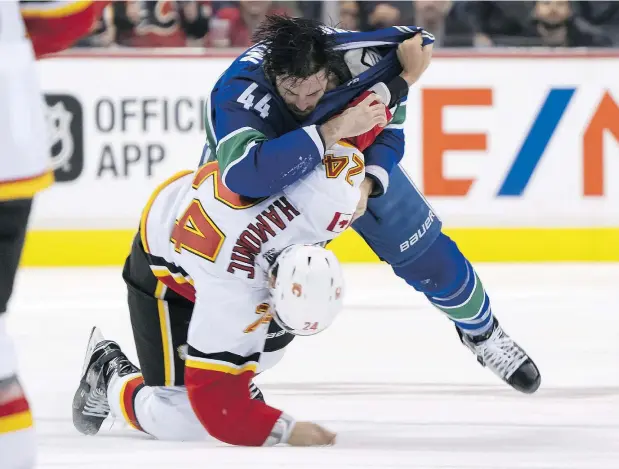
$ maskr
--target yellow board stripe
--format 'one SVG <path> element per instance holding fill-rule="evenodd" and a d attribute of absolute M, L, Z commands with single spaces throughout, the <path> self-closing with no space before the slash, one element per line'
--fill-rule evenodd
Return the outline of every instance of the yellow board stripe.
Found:
<path fill-rule="evenodd" d="M 157 281 L 155 296 L 157 299 L 157 304 L 161 334 L 163 351 L 164 367 L 164 380 L 165 386 L 173 386 L 174 374 L 172 369 L 173 363 L 173 358 L 171 355 L 171 349 L 170 345 L 172 341 L 170 335 L 169 318 L 169 314 L 167 306 L 167 302 L 163 299 L 167 288 L 161 281 Z"/>
<path fill-rule="evenodd" d="M 169 185 L 180 178 L 192 173 L 194 171 L 186 170 L 177 173 L 159 185 L 152 193 L 144 209 L 143 209 L 140 221 L 140 233 L 143 247 L 146 253 L 150 253 L 146 235 L 147 230 L 146 229 L 148 215 L 155 200 L 162 190 Z"/>
<path fill-rule="evenodd" d="M 619 228 L 457 228 L 446 230 L 446 234 L 453 238 L 472 262 L 553 262 L 562 261 L 585 262 L 619 262 Z M 27 234 L 21 265 L 32 267 L 70 266 L 117 266 L 123 264 L 129 252 L 135 231 L 131 230 L 61 231 L 51 230 L 47 231 L 32 231 Z M 342 262 L 378 262 L 377 258 L 358 235 L 349 229 L 329 245 Z"/>
<path fill-rule="evenodd" d="M 188 359 L 185 362 L 185 366 L 187 367 L 206 370 L 216 371 L 234 375 L 239 375 L 245 372 L 250 371 L 255 373 L 257 369 L 257 364 L 253 363 L 249 363 L 241 367 L 228 366 L 221 364 L 200 361 Z"/>
<path fill-rule="evenodd" d="M 60 2 L 56 1 L 43 3 L 44 2 L 32 2 L 32 4 L 24 3 L 19 4 L 22 15 L 26 18 L 55 18 L 67 16 L 86 10 L 94 1 L 84 1 Z"/>
<path fill-rule="evenodd" d="M 50 171 L 43 174 L 30 178 L 11 181 L 0 181 L 0 201 L 14 200 L 18 199 L 31 198 L 38 192 L 48 187 L 53 184 L 54 180 L 53 172 Z"/>
<path fill-rule="evenodd" d="M 31 411 L 27 410 L 16 414 L 9 415 L 4 417 L 0 417 L 0 434 L 18 431 L 23 430 L 29 428 L 33 426 L 33 420 L 32 416 Z"/>
<path fill-rule="evenodd" d="M 458 245 L 471 262 L 619 262 L 619 227 L 615 228 L 594 227 L 588 228 L 453 228 L 444 230 Z M 377 258 L 362 239 L 353 231 L 349 229 L 327 246 L 335 252 L 341 262 L 378 262 Z"/>

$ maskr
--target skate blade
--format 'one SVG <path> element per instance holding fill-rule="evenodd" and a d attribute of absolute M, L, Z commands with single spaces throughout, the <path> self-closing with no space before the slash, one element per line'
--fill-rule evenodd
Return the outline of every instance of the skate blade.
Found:
<path fill-rule="evenodd" d="M 84 361 L 82 371 L 82 376 L 84 376 L 86 372 L 92 355 L 95 348 L 98 343 L 104 340 L 104 338 L 101 331 L 98 327 L 94 326 L 91 331 L 88 343 Z"/>

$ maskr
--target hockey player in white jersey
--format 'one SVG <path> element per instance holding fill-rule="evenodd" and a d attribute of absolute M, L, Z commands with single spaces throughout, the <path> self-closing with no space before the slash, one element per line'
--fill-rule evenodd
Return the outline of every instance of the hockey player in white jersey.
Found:
<path fill-rule="evenodd" d="M 360 198 L 359 188 L 365 176 L 363 153 L 342 141 L 326 152 L 323 163 L 301 180 L 272 197 L 256 200 L 240 198 L 223 185 L 217 162 L 207 163 L 194 172 L 181 173 L 159 186 L 148 203 L 123 274 L 128 287 L 131 319 L 141 370 L 132 365 L 115 342 L 103 340 L 95 328 L 91 338 L 81 381 L 73 402 L 74 425 L 84 434 L 96 434 L 110 411 L 134 427 L 162 439 L 204 439 L 208 434 L 229 444 L 255 446 L 288 443 L 294 445 L 322 445 L 332 443 L 335 435 L 313 423 L 301 422 L 264 403 L 260 392 L 251 381 L 253 376 L 277 363 L 293 334 L 309 335 L 327 327 L 340 307 L 343 287 L 339 265 L 334 255 L 322 247 L 310 246 L 330 240 L 348 228 Z"/>
<path fill-rule="evenodd" d="M 50 185 L 53 181 L 47 144 L 42 96 L 38 84 L 34 53 L 21 18 L 18 2 L 0 2 L 0 469 L 23 469 L 34 467 L 35 451 L 34 429 L 30 407 L 17 375 L 17 363 L 14 347 L 8 334 L 6 323 L 6 313 L 22 249 L 32 201 L 36 192 Z"/>
<path fill-rule="evenodd" d="M 8 335 L 6 324 L 6 313 L 22 251 L 33 198 L 37 192 L 51 185 L 53 181 L 47 140 L 43 98 L 38 82 L 35 58 L 65 49 L 87 32 L 106 3 L 65 0 L 61 1 L 34 1 L 22 2 L 2 0 L 0 4 L 0 469 L 27 469 L 35 465 L 35 446 L 33 424 L 30 407 L 18 378 L 14 347 Z"/>

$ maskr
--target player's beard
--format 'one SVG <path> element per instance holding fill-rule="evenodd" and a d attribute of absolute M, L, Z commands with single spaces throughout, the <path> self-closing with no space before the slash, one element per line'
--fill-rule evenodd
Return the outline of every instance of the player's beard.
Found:
<path fill-rule="evenodd" d="M 314 111 L 315 107 L 302 111 L 295 107 L 297 106 L 289 106 L 288 108 L 298 121 L 301 121 L 308 116 Z"/>

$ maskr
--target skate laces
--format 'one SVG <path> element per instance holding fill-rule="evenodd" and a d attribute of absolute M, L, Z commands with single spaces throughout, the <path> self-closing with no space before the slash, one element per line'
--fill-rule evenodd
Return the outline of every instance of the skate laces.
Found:
<path fill-rule="evenodd" d="M 526 354 L 498 325 L 488 339 L 477 344 L 472 344 L 477 354 L 483 361 L 485 365 L 502 378 L 507 379 L 527 360 Z"/>
<path fill-rule="evenodd" d="M 96 388 L 88 395 L 86 403 L 82 412 L 83 415 L 95 417 L 101 417 L 106 418 L 110 411 L 110 408 L 108 403 L 106 394 L 101 388 Z"/>
<path fill-rule="evenodd" d="M 125 373 L 129 374 L 130 373 L 135 371 L 135 367 L 134 366 L 129 360 L 123 357 L 118 357 L 122 360 L 119 360 L 119 365 L 117 370 L 118 374 L 122 376 Z"/>
<path fill-rule="evenodd" d="M 123 355 L 118 355 L 120 356 L 115 357 L 108 362 L 104 366 L 104 373 L 105 381 L 108 382 L 110 378 L 113 374 L 118 374 L 120 377 L 133 372 L 137 370 L 134 365 Z"/>

